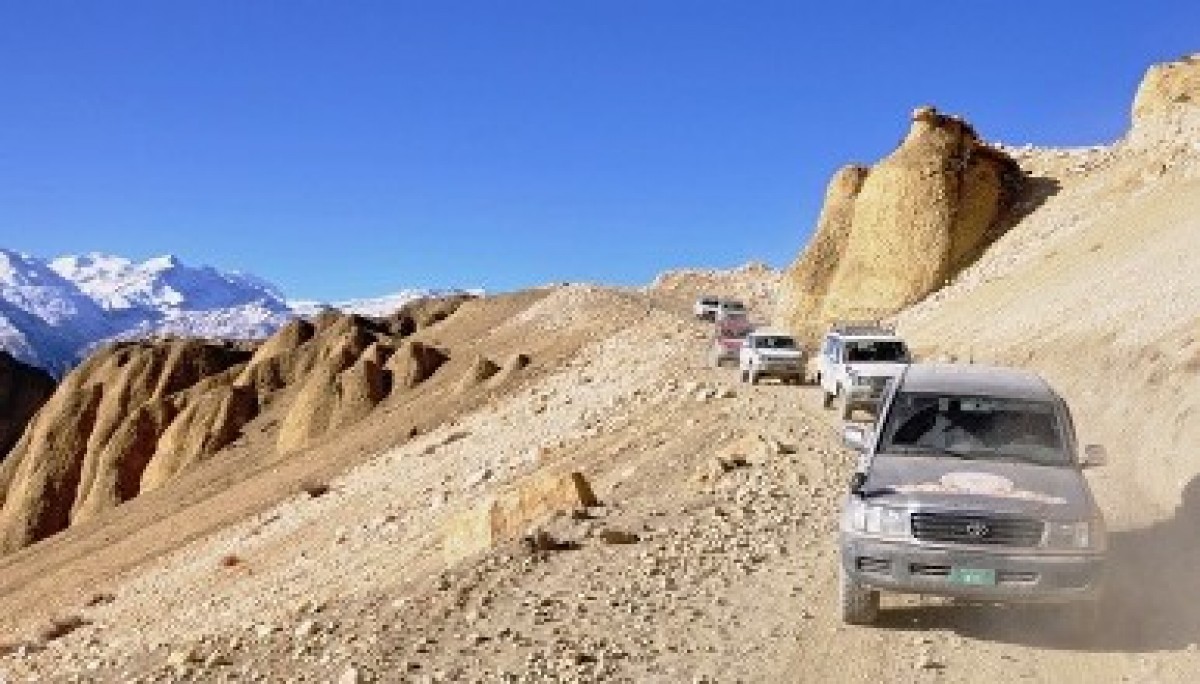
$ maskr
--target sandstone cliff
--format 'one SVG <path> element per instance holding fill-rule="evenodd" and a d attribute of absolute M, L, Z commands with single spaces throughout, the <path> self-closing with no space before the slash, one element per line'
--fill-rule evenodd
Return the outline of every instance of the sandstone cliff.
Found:
<path fill-rule="evenodd" d="M 1021 171 L 1007 155 L 983 143 L 970 125 L 958 118 L 940 114 L 930 107 L 922 107 L 913 112 L 911 129 L 896 151 L 870 169 L 848 165 L 833 176 L 812 242 L 783 275 L 776 314 L 777 323 L 814 342 L 832 319 L 871 318 L 891 314 L 925 296 L 967 265 L 995 238 L 998 225 L 1021 185 Z"/>
<path fill-rule="evenodd" d="M 302 449 L 330 432 L 358 422 L 393 393 L 410 390 L 431 378 L 449 358 L 447 350 L 405 338 L 452 315 L 467 298 L 415 302 L 387 320 L 330 312 L 312 321 L 294 320 L 259 345 L 243 346 L 184 339 L 118 343 L 99 350 L 66 377 L 55 392 L 49 377 L 8 382 L 7 378 L 25 378 L 20 369 L 0 358 L 0 416 L 0 429 L 25 428 L 9 457 L 0 464 L 0 553 L 9 552 L 94 517 L 142 493 L 165 486 L 175 477 L 230 445 L 266 407 L 279 403 L 282 418 L 274 438 L 281 454 Z M 23 424 L 42 401 L 45 405 L 28 426 Z"/>

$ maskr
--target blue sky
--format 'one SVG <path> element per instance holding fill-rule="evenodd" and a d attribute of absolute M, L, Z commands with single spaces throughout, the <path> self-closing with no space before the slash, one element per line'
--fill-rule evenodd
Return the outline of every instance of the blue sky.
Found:
<path fill-rule="evenodd" d="M 925 102 L 968 117 L 987 139 L 1061 145 L 1104 143 L 1123 134 L 1134 89 L 1147 65 L 1200 50 L 1200 2 L 890 2 L 826 3 L 682 0 L 306 1 L 235 0 L 70 2 L 1 0 L 0 25 L 0 245 L 43 256 L 102 250 L 138 258 L 172 252 L 187 261 L 251 271 L 279 284 L 290 296 L 332 299 L 379 294 L 407 286 L 483 286 L 497 291 L 564 279 L 639 284 L 668 266 L 730 266 L 755 258 L 781 267 L 797 253 L 811 231 L 829 175 L 844 162 L 872 162 L 889 151 L 906 130 L 908 111 Z"/>

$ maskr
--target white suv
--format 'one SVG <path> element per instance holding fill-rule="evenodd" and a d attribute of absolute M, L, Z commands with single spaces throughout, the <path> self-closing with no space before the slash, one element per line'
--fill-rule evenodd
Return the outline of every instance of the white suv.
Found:
<path fill-rule="evenodd" d="M 785 333 L 766 330 L 756 330 L 747 335 L 740 351 L 739 364 L 741 380 L 753 384 L 763 377 L 775 377 L 786 383 L 790 381 L 802 385 L 806 360 L 804 351 L 799 348 L 794 337 Z"/>
<path fill-rule="evenodd" d="M 693 306 L 693 313 L 696 318 L 702 320 L 714 320 L 720 303 L 719 298 L 712 296 L 705 295 L 698 298 Z"/>
<path fill-rule="evenodd" d="M 831 407 L 835 399 L 839 399 L 842 418 L 849 421 L 857 408 L 875 410 L 887 387 L 888 382 L 899 376 L 911 361 L 909 351 L 903 340 L 894 334 L 894 330 L 875 323 L 848 323 L 835 324 L 824 339 L 818 363 L 817 381 L 822 390 L 824 407 Z"/>

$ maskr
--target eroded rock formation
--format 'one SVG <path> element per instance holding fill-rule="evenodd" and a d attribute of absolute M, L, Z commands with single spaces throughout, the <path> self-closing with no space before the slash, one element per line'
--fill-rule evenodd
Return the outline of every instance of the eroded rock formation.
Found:
<path fill-rule="evenodd" d="M 815 341 L 832 320 L 851 318 L 874 318 L 887 315 L 922 298 L 967 265 L 996 237 L 995 229 L 1018 191 L 1022 176 L 1016 164 L 1003 153 L 983 143 L 970 125 L 958 118 L 940 114 L 929 106 L 914 110 L 910 132 L 894 152 L 869 170 L 854 165 L 843 168 L 834 177 L 827 191 L 826 202 L 811 242 L 783 276 L 776 321 L 809 341 Z"/>

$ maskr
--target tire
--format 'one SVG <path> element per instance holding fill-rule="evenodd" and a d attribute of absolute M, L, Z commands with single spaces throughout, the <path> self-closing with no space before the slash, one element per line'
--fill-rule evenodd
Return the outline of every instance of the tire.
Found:
<path fill-rule="evenodd" d="M 740 370 L 740 380 L 743 384 L 749 382 L 749 376 L 748 371 L 744 370 Z"/>
<path fill-rule="evenodd" d="M 748 379 L 749 383 L 753 385 L 757 385 L 760 379 L 758 373 L 752 370 L 747 371 L 748 375 Z"/>
<path fill-rule="evenodd" d="M 868 626 L 874 624 L 878 619 L 880 607 L 880 595 L 878 591 L 869 589 L 852 579 L 843 567 L 839 566 L 839 603 L 842 621 L 846 624 Z"/>
<path fill-rule="evenodd" d="M 830 393 L 826 391 L 822 388 L 823 399 L 822 404 L 823 408 L 828 409 L 832 407 L 833 402 L 835 395 Z"/>

